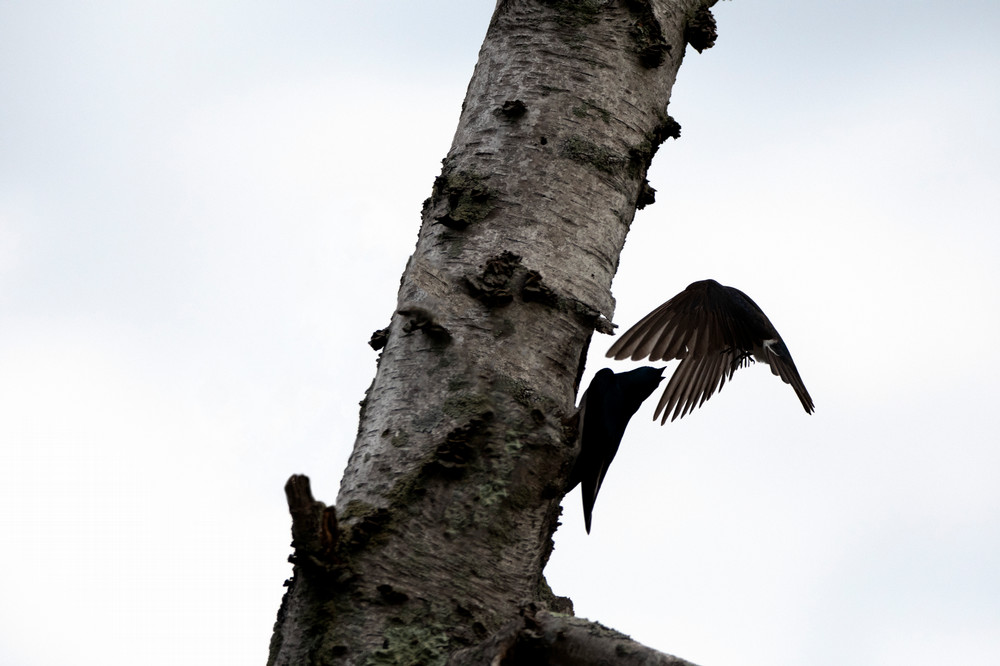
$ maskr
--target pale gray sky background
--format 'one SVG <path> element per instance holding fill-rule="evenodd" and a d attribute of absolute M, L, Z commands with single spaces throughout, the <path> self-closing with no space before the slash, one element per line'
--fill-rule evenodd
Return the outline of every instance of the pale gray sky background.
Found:
<path fill-rule="evenodd" d="M 493 4 L 486 2 L 24 2 L 0 2 L 0 632 L 0 665 L 263 664 L 288 565 L 289 523 L 281 486 L 292 472 L 311 475 L 317 497 L 332 502 L 356 429 L 357 405 L 375 370 L 368 335 L 388 322 L 402 269 L 416 239 L 420 208 L 447 150 Z M 555 592 L 573 597 L 578 612 L 703 666 L 988 665 L 1000 664 L 1000 424 L 997 332 L 1000 322 L 1000 7 L 994 0 L 954 3 L 859 1 L 833 3 L 737 0 L 718 4 L 719 44 L 702 55 L 689 51 L 670 108 L 684 135 L 661 149 L 650 175 L 659 202 L 638 214 L 613 288 L 624 327 L 694 280 L 712 277 L 750 293 L 783 333 L 818 409 L 806 417 L 792 391 L 759 366 L 743 371 L 701 410 L 664 428 L 651 422 L 652 403 L 637 414 L 595 508 L 593 534 L 584 534 L 577 491 L 569 495 L 547 576 Z M 601 366 L 610 337 L 594 342 L 587 378 Z"/>

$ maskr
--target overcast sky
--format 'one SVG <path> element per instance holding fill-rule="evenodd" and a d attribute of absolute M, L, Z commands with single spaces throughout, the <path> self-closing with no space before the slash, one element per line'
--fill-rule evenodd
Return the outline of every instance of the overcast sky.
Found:
<path fill-rule="evenodd" d="M 492 8 L 489 2 L 57 2 L 0 2 L 0 522 L 0 665 L 263 664 L 289 564 L 289 524 L 282 487 L 290 473 L 308 473 L 317 497 L 332 503 L 355 435 L 358 404 L 376 368 L 367 337 L 389 321 L 404 264 L 416 241 L 420 207 L 447 151 Z M 555 592 L 573 598 L 577 612 L 703 666 L 990 665 L 1000 663 L 1000 427 L 997 332 L 1000 320 L 1000 6 L 993 0 L 951 4 L 878 0 L 822 3 L 737 1 L 718 4 L 719 44 L 701 55 L 689 50 L 669 107 L 684 133 L 661 149 L 649 174 L 658 202 L 637 214 L 614 286 L 617 322 L 625 327 L 694 280 L 710 277 L 748 292 L 782 332 L 817 407 L 808 417 L 790 389 L 759 365 L 743 371 L 701 410 L 664 428 L 652 422 L 653 401 L 638 413 L 597 501 L 592 535 L 584 534 L 578 490 L 568 496 L 547 577 Z M 587 378 L 602 367 L 611 338 L 598 337 L 592 346 Z"/>

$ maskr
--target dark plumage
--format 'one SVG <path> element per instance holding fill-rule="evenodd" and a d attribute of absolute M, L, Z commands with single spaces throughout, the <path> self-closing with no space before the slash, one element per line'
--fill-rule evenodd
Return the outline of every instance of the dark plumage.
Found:
<path fill-rule="evenodd" d="M 609 467 L 618 449 L 629 420 L 645 399 L 650 396 L 662 380 L 663 369 L 648 366 L 617 374 L 606 368 L 599 371 L 594 377 L 581 400 L 579 412 L 579 423 L 581 446 L 571 477 L 569 490 L 580 482 L 586 531 L 590 532 L 592 510 L 601 485 Z"/>
<path fill-rule="evenodd" d="M 736 288 L 724 286 L 713 280 L 705 280 L 694 283 L 646 316 L 624 333 L 608 351 L 607 356 L 620 360 L 628 358 L 639 360 L 647 358 L 652 361 L 677 359 L 681 361 L 668 383 L 655 411 L 654 420 L 662 414 L 661 424 L 665 422 L 672 411 L 671 421 L 700 406 L 730 379 L 738 368 L 756 359 L 768 364 L 773 374 L 792 386 L 806 412 L 813 413 L 814 406 L 784 342 L 763 311 L 745 294 Z"/>

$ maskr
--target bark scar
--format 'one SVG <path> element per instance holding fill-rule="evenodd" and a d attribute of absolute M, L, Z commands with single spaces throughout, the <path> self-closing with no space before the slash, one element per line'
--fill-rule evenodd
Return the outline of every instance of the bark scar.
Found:
<path fill-rule="evenodd" d="M 634 43 L 641 64 L 648 69 L 652 69 L 661 65 L 672 50 L 672 45 L 667 42 L 663 35 L 662 27 L 653 10 L 649 0 L 627 0 L 626 5 L 630 12 L 635 16 L 635 20 L 629 32 L 630 36 Z"/>
<path fill-rule="evenodd" d="M 435 343 L 446 343 L 451 340 L 451 335 L 447 328 L 437 322 L 433 313 L 423 308 L 411 305 L 397 311 L 401 315 L 407 319 L 402 328 L 403 332 L 408 335 L 416 331 L 421 331 Z"/>

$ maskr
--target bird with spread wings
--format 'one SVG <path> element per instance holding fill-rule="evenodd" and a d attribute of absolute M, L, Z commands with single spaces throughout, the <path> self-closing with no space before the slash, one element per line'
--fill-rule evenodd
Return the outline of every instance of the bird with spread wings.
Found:
<path fill-rule="evenodd" d="M 696 282 L 651 312 L 624 333 L 608 351 L 607 356 L 619 360 L 680 360 L 657 405 L 654 420 L 662 414 L 661 423 L 681 417 L 703 404 L 732 377 L 737 369 L 755 360 L 768 364 L 772 373 L 791 385 L 807 413 L 814 412 L 814 404 L 781 337 L 759 306 L 743 292 L 710 279 Z"/>

